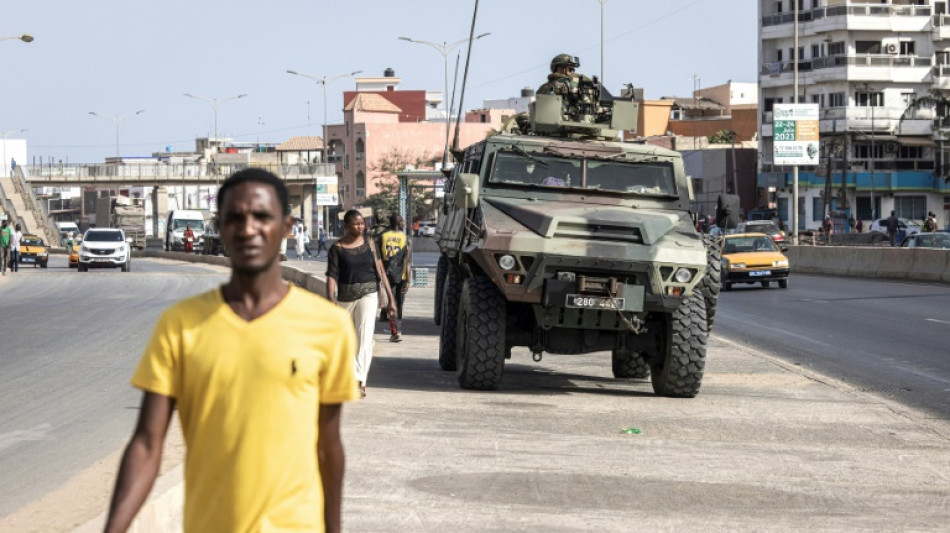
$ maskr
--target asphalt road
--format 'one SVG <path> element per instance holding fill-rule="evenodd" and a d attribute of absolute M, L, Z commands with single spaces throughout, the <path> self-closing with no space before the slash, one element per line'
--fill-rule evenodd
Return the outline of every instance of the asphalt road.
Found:
<path fill-rule="evenodd" d="M 114 451 L 132 432 L 140 397 L 128 382 L 160 311 L 173 302 L 221 283 L 227 277 L 224 269 L 134 258 L 130 274 L 116 269 L 94 270 L 84 274 L 67 268 L 65 255 L 52 255 L 48 269 L 21 266 L 21 272 L 0 278 L 0 468 L 4 489 L 0 502 L 0 517 L 54 489 L 78 471 Z"/>
<path fill-rule="evenodd" d="M 792 274 L 787 290 L 749 285 L 736 285 L 732 291 L 722 293 L 714 333 L 735 341 L 773 354 L 848 382 L 864 390 L 893 398 L 903 403 L 926 410 L 941 418 L 950 419 L 950 286 L 938 284 Z"/>

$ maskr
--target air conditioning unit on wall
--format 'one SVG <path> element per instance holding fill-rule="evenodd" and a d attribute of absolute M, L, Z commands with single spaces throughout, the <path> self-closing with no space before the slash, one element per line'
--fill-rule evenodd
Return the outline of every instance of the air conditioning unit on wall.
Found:
<path fill-rule="evenodd" d="M 899 42 L 892 39 L 882 40 L 882 49 L 885 54 L 894 55 L 898 54 L 900 49 Z"/>

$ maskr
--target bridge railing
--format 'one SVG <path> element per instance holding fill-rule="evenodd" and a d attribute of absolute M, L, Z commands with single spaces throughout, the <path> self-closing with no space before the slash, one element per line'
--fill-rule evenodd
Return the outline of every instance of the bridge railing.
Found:
<path fill-rule="evenodd" d="M 154 180 L 165 182 L 181 181 L 185 182 L 222 180 L 233 173 L 248 168 L 260 168 L 271 172 L 282 178 L 297 181 L 314 179 L 319 176 L 336 176 L 336 164 L 296 164 L 292 165 L 244 163 L 154 163 L 144 164 L 134 163 L 132 164 L 101 164 L 33 165 L 28 166 L 26 174 L 32 184 L 39 185 L 45 182 L 61 184 L 73 182 L 77 184 L 86 184 L 99 180 L 111 182 L 123 179 L 136 182 Z"/>

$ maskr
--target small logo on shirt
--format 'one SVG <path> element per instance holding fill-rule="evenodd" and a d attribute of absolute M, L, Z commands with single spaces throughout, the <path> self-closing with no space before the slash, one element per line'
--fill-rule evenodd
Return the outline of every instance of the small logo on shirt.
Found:
<path fill-rule="evenodd" d="M 294 377 L 297 371 L 296 361 L 294 358 L 291 363 L 291 375 Z"/>

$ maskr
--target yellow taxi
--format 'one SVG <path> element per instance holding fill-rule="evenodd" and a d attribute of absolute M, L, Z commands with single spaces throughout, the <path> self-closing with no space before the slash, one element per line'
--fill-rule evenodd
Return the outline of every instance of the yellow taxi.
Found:
<path fill-rule="evenodd" d="M 68 268 L 78 268 L 79 258 L 79 252 L 80 246 L 82 242 L 81 234 L 75 239 L 73 244 L 68 251 Z"/>
<path fill-rule="evenodd" d="M 780 288 L 788 288 L 789 262 L 783 251 L 787 251 L 787 247 L 777 245 L 768 235 L 761 233 L 743 233 L 724 236 L 722 248 L 722 273 L 721 278 L 723 290 L 731 290 L 733 285 L 739 283 L 752 284 L 759 283 L 763 287 L 769 287 L 772 281 L 777 282 Z"/>
<path fill-rule="evenodd" d="M 20 242 L 19 253 L 19 264 L 30 264 L 47 269 L 49 253 L 46 245 L 42 239 L 38 236 L 30 234 L 24 234 Z"/>

